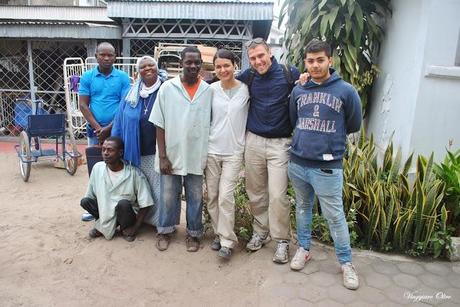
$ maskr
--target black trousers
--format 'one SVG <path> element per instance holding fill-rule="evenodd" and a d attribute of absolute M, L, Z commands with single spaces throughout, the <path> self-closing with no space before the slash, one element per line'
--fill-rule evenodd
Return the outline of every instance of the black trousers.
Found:
<path fill-rule="evenodd" d="M 130 201 L 124 199 L 119 201 L 115 209 L 116 213 L 117 225 L 120 225 L 120 229 L 123 230 L 129 227 L 134 225 L 136 221 L 136 215 L 133 209 Z M 89 198 L 83 198 L 80 203 L 81 207 L 87 211 L 97 219 L 95 220 L 99 219 L 99 213 L 97 201 L 93 199 Z"/>

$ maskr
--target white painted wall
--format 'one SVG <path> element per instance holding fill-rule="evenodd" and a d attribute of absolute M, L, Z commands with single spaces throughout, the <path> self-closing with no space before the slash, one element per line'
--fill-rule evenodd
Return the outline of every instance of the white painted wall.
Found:
<path fill-rule="evenodd" d="M 455 78 L 457 68 L 460 76 L 460 67 L 454 68 L 457 53 L 460 27 L 460 0 L 393 0 L 393 15 L 387 24 L 386 38 L 381 50 L 379 66 L 382 72 L 376 83 L 368 120 L 368 133 L 373 133 L 378 147 L 383 151 L 388 143 L 393 132 L 393 142 L 402 148 L 404 158 L 414 151 L 418 154 L 428 155 L 434 150 L 436 160 L 443 160 L 449 139 L 454 139 L 454 149 L 460 147 L 460 130 L 458 126 L 460 111 L 460 78 Z M 437 78 L 426 76 L 426 70 L 433 65 L 448 66 L 451 72 L 449 78 Z"/>
<path fill-rule="evenodd" d="M 437 160 L 442 160 L 445 155 L 445 150 L 449 145 L 449 139 L 452 143 L 452 149 L 460 149 L 460 78 L 454 78 L 448 75 L 434 77 L 426 74 L 432 66 L 440 66 L 451 67 L 455 65 L 460 29 L 460 0 L 431 0 L 426 2 L 425 12 L 428 22 L 422 67 L 424 73 L 421 78 L 412 135 L 411 146 L 421 154 L 428 155 L 433 151 Z M 459 73 L 460 67 L 456 66 Z"/>

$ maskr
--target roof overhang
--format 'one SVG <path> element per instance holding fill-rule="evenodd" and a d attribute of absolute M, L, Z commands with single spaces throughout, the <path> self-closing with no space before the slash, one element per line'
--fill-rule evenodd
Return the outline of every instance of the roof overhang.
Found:
<path fill-rule="evenodd" d="M 8 21 L 6 22 L 0 21 L 0 37 L 5 38 L 28 38 L 79 39 L 121 39 L 122 30 L 120 26 L 116 25 L 99 24 L 83 22 L 33 22 L 35 21 L 23 22 Z"/>
<path fill-rule="evenodd" d="M 107 9 L 103 7 L 79 7 L 31 6 L 0 6 L 0 37 L 9 38 L 61 38 L 84 39 L 121 39 L 121 26 L 111 19 L 107 17 Z"/>
<path fill-rule="evenodd" d="M 20 6 L 8 5 L 6 6 L 0 6 L 0 20 L 22 20 L 27 21 L 31 20 L 42 21 L 60 21 L 83 22 L 113 23 L 114 21 L 107 16 L 107 9 L 104 7 L 79 7 L 67 6 L 63 7 L 51 6 Z"/>
<path fill-rule="evenodd" d="M 148 0 L 128 1 L 119 0 L 117 1 L 109 1 L 107 5 L 107 15 L 111 18 L 147 18 L 170 19 L 207 19 L 236 20 L 271 21 L 273 18 L 273 0 L 181 0 L 164 0 L 146 1 Z"/>

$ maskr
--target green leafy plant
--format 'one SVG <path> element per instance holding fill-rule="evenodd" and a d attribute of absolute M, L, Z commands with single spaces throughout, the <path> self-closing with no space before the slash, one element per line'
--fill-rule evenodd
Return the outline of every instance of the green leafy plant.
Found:
<path fill-rule="evenodd" d="M 331 44 L 333 51 L 334 66 L 345 80 L 349 81 L 359 92 L 362 100 L 363 108 L 366 109 L 374 79 L 378 71 L 375 65 L 384 36 L 383 23 L 391 14 L 390 0 L 314 0 L 310 1 L 300 0 L 285 0 L 281 8 L 280 17 L 280 24 L 287 20 L 285 39 L 288 52 L 288 59 L 299 67 L 303 67 L 303 47 L 313 38 L 325 39 Z"/>
<path fill-rule="evenodd" d="M 444 201 L 446 205 L 446 209 L 448 210 L 447 224 L 452 226 L 453 231 L 450 233 L 460 237 L 460 150 L 455 152 L 447 151 L 447 155 L 442 163 L 434 165 L 433 169 L 437 177 L 445 183 L 446 187 Z"/>
<path fill-rule="evenodd" d="M 393 251 L 406 253 L 414 256 L 431 255 L 435 257 L 444 256 L 450 245 L 451 227 L 448 222 L 448 211 L 444 203 L 445 195 L 445 183 L 434 174 L 433 154 L 427 158 L 419 155 L 415 161 L 415 173 L 409 174 L 413 161 L 413 154 L 403 161 L 400 149 L 395 149 L 393 143 L 389 143 L 383 155 L 382 159 L 378 159 L 373 137 L 366 138 L 363 129 L 354 144 L 349 144 L 343 163 L 344 173 L 343 202 L 352 246 L 388 252 Z M 241 177 L 235 190 L 236 204 L 236 215 L 235 230 L 241 238 L 248 240 L 252 232 L 252 217 L 247 206 L 248 198 L 245 191 L 244 178 Z M 332 243 L 327 222 L 318 209 L 318 204 L 315 198 L 312 225 L 312 235 L 323 242 Z M 288 186 L 288 197 L 291 204 L 291 227 L 295 230 L 295 194 L 293 188 Z"/>
<path fill-rule="evenodd" d="M 422 156 L 417 156 L 416 167 L 413 183 L 409 181 L 409 171 L 412 164 L 412 155 L 403 163 L 400 149 L 395 151 L 392 141 L 388 145 L 379 164 L 373 138 L 366 139 L 363 130 L 356 144 L 351 144 L 344 160 L 344 207 L 347 215 L 356 215 L 356 222 L 349 232 L 355 231 L 359 237 L 356 244 L 383 251 L 395 250 L 415 255 L 434 254 L 434 244 L 441 245 L 447 240 L 433 241 L 434 235 L 442 236 L 434 230 L 437 224 L 443 225 L 443 213 L 446 209 L 443 203 L 444 191 L 444 183 L 433 174 L 433 154 L 427 159 Z"/>
<path fill-rule="evenodd" d="M 253 229 L 252 228 L 252 223 L 253 219 L 248 206 L 248 197 L 245 188 L 245 178 L 241 175 L 235 189 L 235 233 L 241 238 L 248 241 L 251 237 Z"/>
<path fill-rule="evenodd" d="M 452 248 L 451 245 L 452 242 L 450 234 L 452 231 L 451 226 L 447 226 L 447 210 L 443 206 L 441 214 L 441 221 L 437 225 L 435 233 L 431 239 L 432 247 L 432 251 L 435 258 L 440 257 L 438 256 L 444 255 Z"/>
<path fill-rule="evenodd" d="M 318 213 L 314 213 L 312 219 L 312 236 L 323 242 L 328 243 L 332 243 L 332 238 L 331 238 L 327 221 L 323 216 Z"/>

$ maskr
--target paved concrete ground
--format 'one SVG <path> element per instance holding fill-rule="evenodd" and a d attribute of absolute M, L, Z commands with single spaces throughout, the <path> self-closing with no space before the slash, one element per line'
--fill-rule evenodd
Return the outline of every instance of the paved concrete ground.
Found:
<path fill-rule="evenodd" d="M 387 255 L 365 251 L 353 250 L 354 263 L 360 276 L 360 288 L 355 291 L 348 290 L 343 287 L 339 265 L 336 261 L 334 252 L 331 247 L 316 243 L 312 250 L 313 258 L 301 272 L 292 272 L 285 266 L 277 266 L 276 272 L 280 274 L 281 282 L 277 282 L 277 278 L 269 278 L 271 282 L 263 283 L 261 289 L 264 295 L 270 299 L 266 302 L 278 302 L 286 306 L 359 306 L 380 306 L 421 305 L 460 306 L 460 263 L 452 263 L 444 261 L 427 261 L 401 256 Z M 291 251 L 292 256 L 295 251 Z"/>
<path fill-rule="evenodd" d="M 33 274 L 38 270 L 32 266 L 23 272 L 24 264 L 13 255 L 4 255 L 0 262 L 4 269 L 0 271 L 0 306 L 34 305 L 41 306 L 80 306 L 94 303 L 98 297 L 95 293 L 104 293 L 106 286 L 121 284 L 114 274 L 107 273 L 105 263 L 86 267 L 78 264 L 90 263 L 94 250 L 102 249 L 104 257 L 110 257 L 115 271 L 116 266 L 129 264 L 140 277 L 136 279 L 125 277 L 121 283 L 128 288 L 139 288 L 139 281 L 154 289 L 159 289 L 158 293 L 150 290 L 151 296 L 134 298 L 130 296 L 107 301 L 103 306 L 126 306 L 128 302 L 134 306 L 309 306 L 376 306 L 421 305 L 460 306 L 460 264 L 437 260 L 423 260 L 400 256 L 394 256 L 358 250 L 353 251 L 354 262 L 360 277 L 360 288 L 355 291 L 345 289 L 342 285 L 342 276 L 332 248 L 315 242 L 312 249 L 312 259 L 301 272 L 290 271 L 289 265 L 276 265 L 272 261 L 274 242 L 255 253 L 247 253 L 239 248 L 229 263 L 220 262 L 209 247 L 210 235 L 202 244 L 202 249 L 197 253 L 185 253 L 183 223 L 180 235 L 171 245 L 170 250 L 161 253 L 154 248 L 155 240 L 154 235 L 144 233 L 132 244 L 119 239 L 112 242 L 88 241 L 84 238 L 91 225 L 79 222 L 80 211 L 77 201 L 85 190 L 87 174 L 82 170 L 74 177 L 70 177 L 63 172 L 56 172 L 55 178 L 47 178 L 54 184 L 58 181 L 72 182 L 75 187 L 74 196 L 67 195 L 72 201 L 66 200 L 61 220 L 71 224 L 73 231 L 57 237 L 56 244 L 67 251 L 56 256 L 47 244 L 39 248 L 37 255 L 50 260 L 54 272 L 67 273 L 58 288 L 40 284 L 41 278 L 54 278 Z M 3 207 L 14 213 L 13 207 L 29 204 L 31 212 L 37 212 L 32 217 L 25 219 L 25 225 L 4 225 L 0 229 L 6 234 L 9 226 L 16 231 L 32 232 L 42 235 L 52 235 L 51 227 L 59 227 L 60 222 L 47 218 L 48 213 L 37 210 L 41 202 L 55 202 L 52 207 L 62 205 L 59 200 L 38 198 L 32 205 L 26 202 L 26 192 L 16 199 L 10 199 L 5 187 L 2 202 Z M 160 265 L 174 267 L 174 262 L 194 263 L 195 267 L 183 271 L 158 274 L 155 268 Z M 5 182 L 9 182 L 15 190 L 28 188 L 22 182 L 15 167 L 10 172 L 2 173 Z M 17 163 L 10 143 L 0 148 L 11 154 L 1 156 L 2 170 L 8 165 Z M 16 284 L 9 281 L 8 272 L 25 275 L 24 279 Z M 37 185 L 44 181 L 38 169 L 34 169 L 32 184 Z M 21 246 L 17 249 L 27 259 L 26 250 L 36 250 L 35 244 L 31 246 Z M 23 293 L 18 298 L 5 305 L 5 299 L 14 296 L 18 287 Z M 72 257 L 73 265 L 66 263 L 67 257 Z M 295 247 L 291 244 L 291 258 L 295 252 Z M 136 267 L 136 261 L 145 266 L 140 269 Z M 103 278 L 103 285 L 97 278 L 100 274 Z M 174 289 L 176 295 L 171 295 L 168 290 Z M 187 301 L 180 301 L 181 297 L 186 297 Z M 78 290 L 76 298 L 74 288 Z"/>

